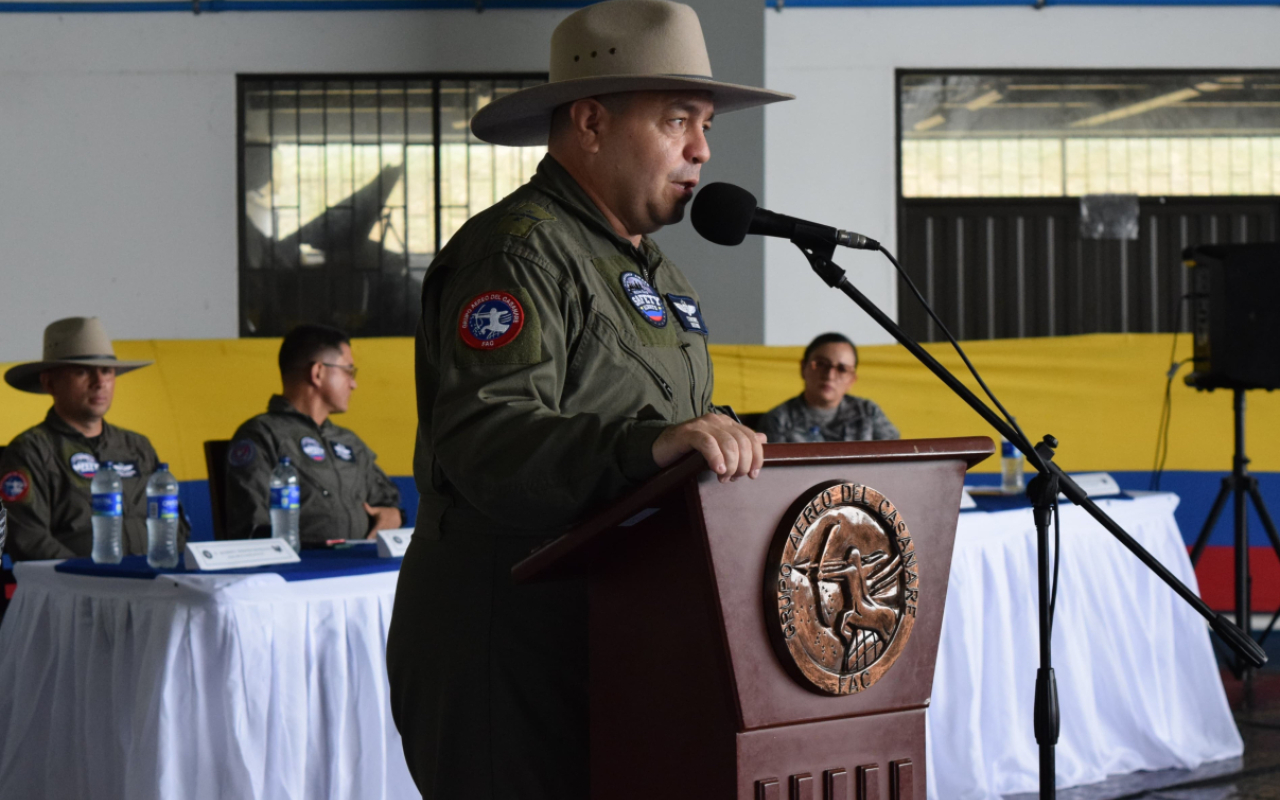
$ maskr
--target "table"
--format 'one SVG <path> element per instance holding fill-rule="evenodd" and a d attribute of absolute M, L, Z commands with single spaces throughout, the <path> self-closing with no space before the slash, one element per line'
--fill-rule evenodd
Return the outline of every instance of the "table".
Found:
<path fill-rule="evenodd" d="M 1189 767 L 1242 754 L 1242 743 L 1229 710 L 1206 627 L 1197 615 L 1080 508 L 1064 502 L 1061 508 L 1062 557 L 1053 644 L 1062 723 L 1057 755 L 1057 786 L 1065 787 L 1100 781 L 1108 775 L 1173 767 Z M 1034 740 L 1032 709 L 1038 654 L 1035 530 L 1029 508 L 991 513 L 966 511 L 960 516 L 927 729 L 929 737 L 928 792 L 929 800 L 979 800 L 1038 789 L 1038 750 Z M 1173 494 L 1152 494 L 1131 499 L 1100 500 L 1098 504 L 1182 581 L 1195 588 L 1195 576 L 1173 514 L 1179 499 Z"/>
<path fill-rule="evenodd" d="M 287 581 L 278 574 L 209 575 L 169 574 L 150 580 L 95 577 L 55 571 L 55 561 L 18 564 L 19 589 L 0 633 L 0 797 L 151 798 L 417 798 L 390 715 L 384 654 L 397 572 Z M 1073 786 L 1134 770 L 1185 767 L 1241 754 L 1242 744 L 1229 712 L 1204 625 L 1194 613 L 1081 510 L 1065 503 L 1062 510 L 1062 561 L 1054 645 L 1063 724 L 1058 753 L 1058 785 Z M 929 738 L 928 795 L 932 800 L 979 800 L 1037 788 L 1037 756 L 1031 712 L 1037 657 L 1034 530 L 1028 509 L 961 513 L 928 723 Z M 1103 500 L 1099 503 L 1178 577 L 1194 586 L 1194 576 L 1173 515 L 1178 497 L 1164 493 L 1131 500 Z"/>
<path fill-rule="evenodd" d="M 315 800 L 417 798 L 390 713 L 384 649 L 398 574 L 396 570 L 305 580 L 288 580 L 270 570 L 237 574 L 166 574 L 151 580 L 98 577 L 55 571 L 56 561 L 17 564 L 18 589 L 0 630 L 0 798 L 248 799 Z M 304 552 L 304 564 L 333 567 L 324 554 Z"/>

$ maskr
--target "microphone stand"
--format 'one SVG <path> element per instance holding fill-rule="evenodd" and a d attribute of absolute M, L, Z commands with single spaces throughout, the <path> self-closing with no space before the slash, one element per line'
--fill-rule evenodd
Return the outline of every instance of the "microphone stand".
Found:
<path fill-rule="evenodd" d="M 1049 528 L 1055 500 L 1060 491 L 1097 521 L 1209 623 L 1210 627 L 1244 660 L 1258 668 L 1267 662 L 1265 652 L 1251 637 L 1222 615 L 1216 613 L 1113 520 L 1053 461 L 1058 441 L 1048 434 L 1036 446 L 986 404 L 847 280 L 845 271 L 831 260 L 835 245 L 816 235 L 817 231 L 806 232 L 807 225 L 797 224 L 792 241 L 805 255 L 814 271 L 831 287 L 840 289 L 997 431 L 1022 452 L 1038 473 L 1027 485 L 1037 532 L 1038 580 L 1039 659 L 1034 702 L 1034 730 L 1039 749 L 1040 800 L 1055 799 L 1055 748 L 1059 734 L 1059 710 L 1056 685 L 1052 664 L 1050 588 Z"/>

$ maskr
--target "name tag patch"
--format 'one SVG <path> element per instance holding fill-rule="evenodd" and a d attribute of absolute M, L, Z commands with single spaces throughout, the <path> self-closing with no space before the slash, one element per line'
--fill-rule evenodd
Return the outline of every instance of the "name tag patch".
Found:
<path fill-rule="evenodd" d="M 15 470 L 4 475 L 0 480 L 0 498 L 9 503 L 17 503 L 25 501 L 29 497 L 30 485 L 30 479 L 24 470 Z"/>
<path fill-rule="evenodd" d="M 473 349 L 482 350 L 493 350 L 504 346 L 515 340 L 524 326 L 525 314 L 521 304 L 512 294 L 500 291 L 482 293 L 471 300 L 464 308 L 459 320 L 459 333 L 463 342 Z"/>
<path fill-rule="evenodd" d="M 656 291 L 646 280 L 636 273 L 628 271 L 621 274 L 620 281 L 625 294 L 637 311 L 653 326 L 657 328 L 666 327 L 667 319 L 665 307 Z"/>
<path fill-rule="evenodd" d="M 347 462 L 351 462 L 355 459 L 352 449 L 343 443 L 337 442 L 332 442 L 331 445 L 335 455 L 341 460 Z"/>
<path fill-rule="evenodd" d="M 299 443 L 303 453 L 315 462 L 323 462 L 326 458 L 326 453 L 325 449 L 317 439 L 308 436 L 302 438 Z"/>
<path fill-rule="evenodd" d="M 96 473 L 99 465 L 96 459 L 91 453 L 79 452 L 70 456 L 69 465 L 74 472 L 81 477 L 87 479 L 92 479 Z"/>
<path fill-rule="evenodd" d="M 690 297 L 668 293 L 665 296 L 684 330 L 701 334 L 705 336 L 709 333 L 697 301 Z"/>

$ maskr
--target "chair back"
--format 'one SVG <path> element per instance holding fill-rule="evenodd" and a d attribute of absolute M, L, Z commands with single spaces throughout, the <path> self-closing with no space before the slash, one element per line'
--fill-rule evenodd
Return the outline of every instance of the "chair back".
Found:
<path fill-rule="evenodd" d="M 215 540 L 227 539 L 225 531 L 226 486 L 225 482 L 227 457 L 230 445 L 230 440 L 207 440 L 203 444 L 207 468 L 211 510 Z"/>

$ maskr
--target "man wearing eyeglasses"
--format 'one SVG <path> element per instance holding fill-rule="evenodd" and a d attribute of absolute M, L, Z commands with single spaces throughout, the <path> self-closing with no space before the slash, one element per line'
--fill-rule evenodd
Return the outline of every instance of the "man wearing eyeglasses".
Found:
<path fill-rule="evenodd" d="M 301 503 L 300 538 L 304 544 L 322 544 L 329 540 L 371 538 L 380 530 L 402 527 L 399 490 L 377 464 L 375 455 L 353 431 L 334 425 L 329 416 L 347 411 L 357 374 L 348 337 L 341 331 L 324 325 L 302 325 L 292 330 L 283 340 L 279 355 L 283 392 L 270 398 L 267 412 L 245 422 L 237 431 L 228 452 L 226 471 L 226 535 L 231 538 L 246 538 L 269 529 L 269 477 L 283 455 L 289 457 L 299 473 Z"/>
<path fill-rule="evenodd" d="M 766 434 L 769 442 L 816 442 L 898 439 L 900 433 L 874 401 L 846 394 L 857 379 L 857 348 L 851 340 L 839 333 L 825 333 L 815 338 L 806 349 L 801 364 L 801 372 L 805 385 L 804 392 L 770 411 L 761 419 L 759 430 Z"/>

